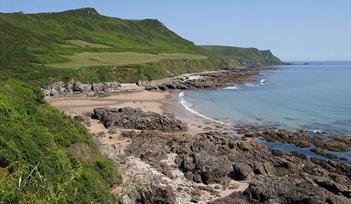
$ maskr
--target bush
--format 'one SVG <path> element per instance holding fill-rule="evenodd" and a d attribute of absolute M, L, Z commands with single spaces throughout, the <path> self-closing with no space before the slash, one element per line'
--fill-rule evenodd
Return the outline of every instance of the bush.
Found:
<path fill-rule="evenodd" d="M 111 203 L 115 202 L 115 198 L 109 191 L 110 186 L 121 183 L 121 177 L 117 168 L 113 163 L 100 155 L 95 145 L 92 141 L 86 129 L 78 122 L 49 106 L 43 102 L 41 91 L 31 86 L 21 82 L 12 80 L 0 83 L 0 203 L 29 203 L 41 201 L 46 202 L 74 203 L 81 202 L 94 203 L 98 202 Z M 73 145 L 80 146 L 85 145 L 88 150 L 90 160 L 84 160 L 68 149 Z"/>

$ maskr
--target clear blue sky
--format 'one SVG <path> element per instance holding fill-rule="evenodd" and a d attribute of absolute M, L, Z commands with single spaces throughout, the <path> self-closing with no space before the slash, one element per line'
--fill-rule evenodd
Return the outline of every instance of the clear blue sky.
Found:
<path fill-rule="evenodd" d="M 154 18 L 158 19 L 171 29 L 180 35 L 198 44 L 213 44 L 252 47 L 256 47 L 260 49 L 269 49 L 283 60 L 351 60 L 351 0 L 245 0 L 135 0 L 7 0 L 0 0 L 0 12 L 22 11 L 31 13 L 41 11 L 59 11 L 83 7 L 94 7 L 103 15 L 132 19 Z"/>

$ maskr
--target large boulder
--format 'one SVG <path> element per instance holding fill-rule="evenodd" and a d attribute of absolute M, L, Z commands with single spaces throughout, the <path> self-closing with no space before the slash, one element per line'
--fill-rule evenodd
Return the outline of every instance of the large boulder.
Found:
<path fill-rule="evenodd" d="M 141 110 L 143 109 L 137 108 L 118 108 L 120 109 L 112 108 L 105 107 L 103 108 L 95 108 L 93 113 L 93 117 L 100 120 L 106 128 L 113 126 L 129 129 L 150 130 L 159 130 L 167 132 L 183 130 L 185 127 L 180 120 L 177 120 L 173 114 L 166 113 L 162 114 L 158 114 L 153 112 L 145 112 Z"/>
<path fill-rule="evenodd" d="M 244 180 L 249 179 L 254 175 L 253 171 L 249 165 L 242 163 L 237 163 L 233 165 L 233 169 L 231 173 L 230 171 L 230 176 L 235 180 Z"/>

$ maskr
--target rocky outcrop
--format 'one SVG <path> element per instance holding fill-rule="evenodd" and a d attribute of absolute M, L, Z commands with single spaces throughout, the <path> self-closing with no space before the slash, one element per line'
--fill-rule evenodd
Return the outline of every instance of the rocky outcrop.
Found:
<path fill-rule="evenodd" d="M 163 176 L 159 181 L 155 177 L 147 178 L 148 181 L 157 180 L 133 193 L 123 197 L 121 203 L 175 203 L 180 200 L 190 202 L 214 201 L 212 203 L 349 203 L 351 199 L 351 166 L 345 163 L 329 160 L 322 160 L 314 158 L 309 161 L 306 156 L 296 152 L 286 153 L 276 150 L 272 150 L 261 144 L 256 143 L 253 137 L 231 138 L 224 133 L 212 132 L 201 133 L 194 136 L 187 135 L 182 132 L 175 132 L 179 129 L 164 128 L 157 122 L 161 116 L 143 112 L 139 109 L 117 109 L 102 108 L 94 110 L 93 117 L 99 119 L 107 128 L 116 127 L 112 121 L 116 121 L 117 127 L 125 128 L 119 136 L 123 140 L 122 144 L 124 155 L 120 158 L 137 158 L 158 171 L 158 176 Z M 248 187 L 241 190 L 234 190 L 233 182 L 245 182 Z M 113 145 L 113 155 L 121 151 L 119 145 Z M 142 132 L 127 129 L 135 129 L 142 128 Z M 202 197 L 205 191 L 210 197 Z M 146 130 L 153 125 L 155 130 Z M 280 138 L 291 138 L 283 136 L 273 136 Z M 146 171 L 144 164 L 140 171 Z M 317 141 L 307 140 L 311 143 L 317 143 Z M 139 126 L 131 121 L 138 121 Z M 221 192 L 231 192 L 226 194 L 221 195 Z"/>
<path fill-rule="evenodd" d="M 145 85 L 145 90 L 155 91 L 156 90 L 164 91 L 167 90 L 176 90 L 195 89 L 212 88 L 221 87 L 229 84 L 238 83 L 242 83 L 248 80 L 248 78 L 254 75 L 258 74 L 258 69 L 254 68 L 247 68 L 243 69 L 236 69 L 216 71 L 209 72 L 205 72 L 193 74 L 187 74 L 167 80 L 153 81 Z"/>
<path fill-rule="evenodd" d="M 61 81 L 53 83 L 53 84 L 48 86 L 43 89 L 44 94 L 47 96 L 83 96 L 81 95 L 89 96 L 104 95 L 131 92 L 135 92 L 144 90 L 144 88 L 139 86 L 135 84 L 121 84 L 117 82 L 91 83 L 93 84 L 84 84 L 78 81 L 72 80 L 66 83 Z"/>
<path fill-rule="evenodd" d="M 173 177 L 168 165 L 163 162 L 169 154 L 176 154 L 175 163 L 188 180 L 207 185 L 212 184 L 220 184 L 224 187 L 233 180 L 239 181 L 244 180 L 249 182 L 249 187 L 243 192 L 236 192 L 224 198 L 218 199 L 212 203 L 347 203 L 351 201 L 351 166 L 340 162 L 313 158 L 311 163 L 303 156 L 297 153 L 291 153 L 287 154 L 277 150 L 270 150 L 263 145 L 258 144 L 249 138 L 234 139 L 217 132 L 202 133 L 195 136 L 171 134 L 166 134 L 156 131 L 143 131 L 139 133 L 133 131 L 125 132 L 124 136 L 133 140 L 127 149 L 128 155 L 132 155 L 140 158 L 151 165 L 170 178 Z"/>
<path fill-rule="evenodd" d="M 159 130 L 167 132 L 171 131 L 175 131 L 184 130 L 185 126 L 183 125 L 181 121 L 176 119 L 173 114 L 166 113 L 162 114 L 158 114 L 153 112 L 145 112 L 138 108 L 109 108 L 105 107 L 103 108 L 95 108 L 93 112 L 93 118 L 99 120 L 103 123 L 106 128 L 113 126 L 127 129 L 150 130 Z"/>
<path fill-rule="evenodd" d="M 339 152 L 346 152 L 351 150 L 351 142 L 350 138 L 334 135 L 323 134 L 324 138 L 323 140 L 319 135 L 310 135 L 306 134 L 306 132 L 302 130 L 297 132 L 292 132 L 285 130 L 281 130 L 275 131 L 264 131 L 261 133 L 257 133 L 253 135 L 263 137 L 266 141 L 271 142 L 280 142 L 284 143 L 293 144 L 297 146 L 302 148 L 307 147 L 311 148 L 312 151 L 322 155 L 324 154 L 324 150 Z M 322 135 L 322 133 L 319 134 Z"/>
<path fill-rule="evenodd" d="M 263 132 L 262 137 L 263 137 L 268 141 L 270 142 L 277 141 L 285 143 L 294 144 L 299 147 L 310 147 L 311 145 L 311 138 L 304 134 L 304 132 L 291 132 L 284 130 L 281 130 L 277 131 L 273 131 Z"/>
<path fill-rule="evenodd" d="M 282 204 L 301 203 L 326 203 L 345 204 L 350 202 L 350 199 L 344 197 L 333 193 L 318 186 L 314 184 L 307 180 L 287 177 L 278 177 L 270 175 L 268 176 L 256 176 L 255 179 L 250 182 L 248 189 L 241 193 L 234 193 L 227 197 L 212 202 L 213 204 L 228 203 L 278 203 Z"/>
<path fill-rule="evenodd" d="M 213 71 L 201 72 L 202 73 L 184 74 L 173 78 L 151 81 L 139 81 L 136 83 L 124 84 L 116 82 L 92 83 L 86 84 L 72 80 L 66 83 L 61 81 L 52 84 L 43 88 L 45 96 L 59 97 L 60 96 L 88 96 L 107 95 L 131 92 L 144 91 L 142 90 L 153 91 L 184 90 L 210 88 L 215 88 L 237 83 L 245 83 L 251 76 L 256 75 L 261 68 L 248 68 L 238 68 L 226 70 Z"/>

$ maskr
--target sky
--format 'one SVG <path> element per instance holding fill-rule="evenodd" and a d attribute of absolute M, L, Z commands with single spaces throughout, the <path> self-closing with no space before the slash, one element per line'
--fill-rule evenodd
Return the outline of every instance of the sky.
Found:
<path fill-rule="evenodd" d="M 0 0 L 0 12 L 8 12 L 21 11 L 28 13 L 60 11 L 84 7 L 93 7 L 102 15 L 131 19 L 142 19 L 146 18 L 159 19 L 169 28 L 183 37 L 198 44 L 225 45 L 247 47 L 255 47 L 261 49 L 269 49 L 277 56 L 285 61 L 304 60 L 351 60 L 351 0 L 240 0 L 48 0 Z"/>

